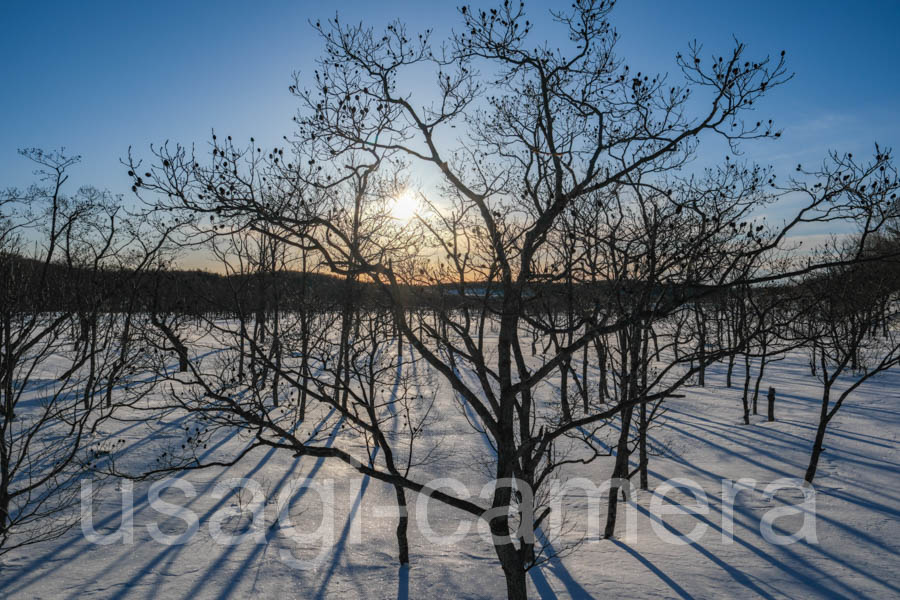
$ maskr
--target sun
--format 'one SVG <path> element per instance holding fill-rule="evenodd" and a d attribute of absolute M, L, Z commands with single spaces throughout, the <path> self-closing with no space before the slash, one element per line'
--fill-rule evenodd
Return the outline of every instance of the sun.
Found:
<path fill-rule="evenodd" d="M 402 221 L 408 221 L 416 215 L 419 205 L 414 193 L 410 190 L 406 190 L 393 199 L 390 208 L 391 216 L 395 219 Z"/>

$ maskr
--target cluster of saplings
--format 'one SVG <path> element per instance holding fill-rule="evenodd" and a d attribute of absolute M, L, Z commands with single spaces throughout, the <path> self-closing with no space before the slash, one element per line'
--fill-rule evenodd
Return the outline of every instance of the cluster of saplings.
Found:
<path fill-rule="evenodd" d="M 792 353 L 805 353 L 822 392 L 806 480 L 812 483 L 830 420 L 861 383 L 900 362 L 895 300 L 900 284 L 896 194 L 900 183 L 889 151 L 878 146 L 867 160 L 836 152 L 780 181 L 773 169 L 735 160 L 743 143 L 774 143 L 782 132 L 759 114 L 765 96 L 790 80 L 784 53 L 753 56 L 742 42 L 726 53 L 708 53 L 696 44 L 675 56 L 676 75 L 646 74 L 616 55 L 611 2 L 577 0 L 554 20 L 569 43 L 559 47 L 533 39 L 523 4 L 506 2 L 488 10 L 460 7 L 461 28 L 440 44 L 395 22 L 380 31 L 336 19 L 314 24 L 325 50 L 308 79 L 289 86 L 300 104 L 291 141 L 274 149 L 213 135 L 203 157 L 186 145 L 152 147 L 145 162 L 130 153 L 124 161 L 134 186 L 128 203 L 91 188 L 64 194 L 70 158 L 34 151 L 25 153 L 45 170 L 39 186 L 3 195 L 0 264 L 2 274 L 0 551 L 58 536 L 71 524 L 77 482 L 87 476 L 151 477 L 174 471 L 235 464 L 258 446 L 344 462 L 360 474 L 391 484 L 402 509 L 409 493 L 421 493 L 488 524 L 510 598 L 526 597 L 526 573 L 558 552 L 578 548 L 536 542 L 551 513 L 546 491 L 575 465 L 614 455 L 611 479 L 605 534 L 613 537 L 625 479 L 648 489 L 653 427 L 663 427 L 667 401 L 706 384 L 709 365 L 726 364 L 726 386 L 743 389 L 736 414 L 749 426 L 766 382 L 766 366 Z M 486 501 L 427 486 L 430 476 L 455 462 L 428 433 L 447 403 L 459 405 L 484 444 L 482 465 L 499 484 Z M 118 418 L 178 416 L 186 437 L 161 450 L 155 464 L 134 468 L 126 448 L 101 433 Z M 411 177 L 429 170 L 441 184 L 433 191 L 419 191 L 417 213 L 400 217 L 395 199 L 412 193 Z M 845 233 L 826 244 L 806 249 L 794 236 L 817 222 Z M 691 160 L 717 138 L 729 148 L 719 165 L 698 172 Z M 204 450 L 237 430 L 251 441 L 233 454 L 212 456 Z M 177 257 L 200 250 L 214 273 L 178 271 Z M 401 510 L 397 530 L 400 563 L 410 563 L 406 512 Z M 422 73 L 431 71 L 433 87 L 424 92 Z M 411 71 L 419 87 L 403 88 Z M 16 406 L 38 395 L 27 411 Z"/>

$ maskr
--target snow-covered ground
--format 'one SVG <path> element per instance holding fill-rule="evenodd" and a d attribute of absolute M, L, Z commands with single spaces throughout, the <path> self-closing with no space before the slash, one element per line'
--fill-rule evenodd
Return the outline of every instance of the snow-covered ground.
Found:
<path fill-rule="evenodd" d="M 808 460 L 818 412 L 819 384 L 810 374 L 803 355 L 768 365 L 763 385 L 777 388 L 776 423 L 765 423 L 760 415 L 748 427 L 741 423 L 740 388 L 726 389 L 723 365 L 709 370 L 706 387 L 686 387 L 684 397 L 670 400 L 661 426 L 651 432 L 658 452 L 650 460 L 651 490 L 669 478 L 689 478 L 706 492 L 709 509 L 705 514 L 666 515 L 652 527 L 651 492 L 636 495 L 636 539 L 628 538 L 621 513 L 617 539 L 600 540 L 606 505 L 592 507 L 584 491 L 570 490 L 565 499 L 565 528 L 549 542 L 558 551 L 580 541 L 571 551 L 530 571 L 529 584 L 532 597 L 703 598 L 900 598 L 896 574 L 900 552 L 900 461 L 897 438 L 900 427 L 900 373 L 888 373 L 860 387 L 831 423 L 815 486 L 815 543 L 772 544 L 761 535 L 760 520 L 771 509 L 801 504 L 802 490 L 794 486 L 768 498 L 761 490 L 779 477 L 802 478 Z M 288 451 L 257 449 L 236 466 L 181 473 L 176 480 L 189 483 L 188 492 L 171 487 L 160 498 L 194 512 L 200 525 L 184 544 L 166 545 L 153 539 L 147 525 L 157 525 L 162 534 L 177 535 L 187 530 L 184 520 L 162 514 L 150 506 L 148 481 L 133 485 L 133 542 L 91 544 L 78 526 L 57 541 L 22 548 L 5 556 L 0 567 L 0 596 L 12 598 L 427 598 L 492 598 L 505 596 L 504 578 L 489 542 L 475 525 L 454 543 L 436 543 L 435 536 L 448 536 L 471 520 L 469 516 L 432 501 L 427 503 L 429 536 L 417 519 L 415 494 L 410 494 L 411 569 L 397 569 L 395 491 L 383 482 L 362 478 L 337 459 L 295 458 Z M 475 498 L 489 478 L 482 467 L 490 452 L 480 434 L 473 431 L 454 402 L 439 397 L 430 433 L 444 457 L 418 474 L 458 479 Z M 123 423 L 114 437 L 124 439 L 130 461 L 151 463 L 157 454 L 154 443 L 182 435 L 178 416 L 158 423 Z M 103 487 L 92 507 L 93 528 L 102 535 L 119 528 L 124 484 Z M 722 540 L 729 519 L 723 513 L 723 480 L 755 479 L 757 491 L 741 491 L 734 500 L 733 541 Z M 266 524 L 255 539 L 227 546 L 210 529 L 218 524 L 226 533 L 252 532 L 248 510 L 261 509 Z M 249 494 L 215 494 L 216 485 L 233 477 L 256 480 L 265 498 L 256 506 Z M 586 466 L 566 470 L 566 477 L 585 477 L 598 484 L 610 476 L 613 458 L 601 458 Z M 207 459 L 229 456 L 248 442 L 236 433 L 215 438 L 205 451 Z M 341 422 L 324 412 L 315 412 L 315 425 L 323 435 L 338 436 Z M 803 513 L 776 519 L 775 533 L 787 534 L 801 530 Z M 698 526 L 705 528 L 697 544 L 666 544 L 664 534 L 686 534 Z M 291 488 L 306 476 L 333 488 L 333 500 L 314 488 Z M 278 497 L 290 498 L 290 523 L 278 521 Z M 673 492 L 666 497 L 689 506 L 697 503 L 687 493 Z M 316 568 L 298 568 L 298 559 L 314 563 Z"/>

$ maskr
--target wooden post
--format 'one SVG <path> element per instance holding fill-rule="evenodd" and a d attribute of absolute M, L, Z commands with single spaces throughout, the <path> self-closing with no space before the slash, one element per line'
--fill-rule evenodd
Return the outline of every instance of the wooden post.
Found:
<path fill-rule="evenodd" d="M 775 399 L 775 395 L 776 393 L 775 388 L 770 386 L 768 389 L 768 397 L 767 395 L 768 403 L 768 421 L 771 422 L 775 421 L 774 409 Z"/>

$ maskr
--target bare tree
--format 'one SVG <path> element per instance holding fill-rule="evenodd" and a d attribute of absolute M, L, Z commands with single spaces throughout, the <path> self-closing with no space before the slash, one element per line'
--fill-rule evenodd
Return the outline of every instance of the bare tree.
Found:
<path fill-rule="evenodd" d="M 76 522 L 75 504 L 79 497 L 78 484 L 112 447 L 98 447 L 92 433 L 113 414 L 119 399 L 113 399 L 113 390 L 134 375 L 141 353 L 130 327 L 137 305 L 137 280 L 149 261 L 149 254 L 160 245 L 133 246 L 142 231 L 128 222 L 116 198 L 90 187 L 69 195 L 64 192 L 69 170 L 79 158 L 34 149 L 21 152 L 36 165 L 41 182 L 23 191 L 9 190 L 0 197 L 0 397 L 0 554 L 21 546 L 56 538 Z"/>
<path fill-rule="evenodd" d="M 523 502 L 516 492 L 528 488 L 537 499 L 542 485 L 568 463 L 592 460 L 597 453 L 571 454 L 566 446 L 574 433 L 669 396 L 710 362 L 728 355 L 723 349 L 707 350 L 710 336 L 704 335 L 692 368 L 670 359 L 651 382 L 615 402 L 568 404 L 570 415 L 560 415 L 559 405 L 545 401 L 550 374 L 567 372 L 575 354 L 611 336 L 627 336 L 631 351 L 643 355 L 652 326 L 729 289 L 789 279 L 834 263 L 793 261 L 776 269 L 763 269 L 789 248 L 787 235 L 806 222 L 857 221 L 867 233 L 881 226 L 881 219 L 867 219 L 872 192 L 853 188 L 860 202 L 845 202 L 847 192 L 871 174 L 864 170 L 834 186 L 833 176 L 844 173 L 840 156 L 810 177 L 827 183 L 781 187 L 770 171 L 727 159 L 719 167 L 687 177 L 682 170 L 705 134 L 718 136 L 737 149 L 743 141 L 780 136 L 772 122 L 749 117 L 748 109 L 790 77 L 782 56 L 752 58 L 741 42 L 725 55 L 706 57 L 698 44 L 676 58 L 681 80 L 634 72 L 613 53 L 617 35 L 607 19 L 611 3 L 577 0 L 569 11 L 553 14 L 571 41 L 563 50 L 532 44 L 523 5 L 506 2 L 491 10 L 459 9 L 463 28 L 441 47 L 393 22 L 382 33 L 335 19 L 314 25 L 326 46 L 310 90 L 298 79 L 291 88 L 301 103 L 296 141 L 286 157 L 283 149 L 242 151 L 214 142 L 213 164 L 202 166 L 182 148 L 162 149 L 147 177 L 134 179 L 138 194 L 157 195 L 159 208 L 196 218 L 219 214 L 295 247 L 311 247 L 329 271 L 348 282 L 371 281 L 392 313 L 396 330 L 474 413 L 473 425 L 490 440 L 495 479 L 515 484 L 497 486 L 488 506 L 440 491 L 427 490 L 435 499 L 488 521 L 510 599 L 526 597 L 526 571 L 542 560 L 533 535 L 549 513 L 539 502 Z M 565 265 L 584 260 L 566 249 L 564 261 L 554 260 L 553 238 L 569 235 L 568 225 L 585 203 L 594 203 L 606 221 L 585 240 L 632 255 L 631 267 L 585 295 L 584 310 L 552 323 L 534 319 L 540 287 L 566 282 Z M 250 412 L 228 395 L 206 386 L 208 402 L 185 406 L 195 412 L 227 410 L 258 430 L 258 443 L 288 448 L 295 453 L 340 458 L 364 474 L 419 492 L 427 489 L 420 479 L 353 456 L 347 449 L 297 438 L 261 405 Z M 442 178 L 441 201 L 431 198 L 432 211 L 412 219 L 419 234 L 403 237 L 388 218 L 358 220 L 358 208 L 387 196 L 380 189 L 414 166 L 433 170 Z M 754 218 L 758 209 L 788 193 L 805 194 L 808 201 L 783 225 L 771 225 Z M 434 72 L 434 100 L 420 100 L 400 86 L 409 70 Z M 307 393 L 350 420 L 349 383 L 330 382 L 349 401 L 339 402 L 306 385 Z M 428 290 L 432 318 L 412 320 L 410 290 Z M 645 224 L 667 233 L 664 248 L 651 260 L 628 246 L 655 251 Z M 352 311 L 341 328 L 340 374 L 346 374 Z M 529 361 L 527 334 L 543 336 L 548 353 Z M 351 415 L 356 425 L 378 438 L 373 420 Z M 891 164 L 889 155 L 878 150 L 871 170 Z M 597 266 L 584 266 L 585 279 Z"/>
<path fill-rule="evenodd" d="M 823 383 L 817 427 L 805 480 L 811 484 L 815 477 L 820 457 L 825 449 L 824 441 L 828 426 L 850 395 L 861 385 L 870 379 L 900 364 L 900 337 L 896 328 L 897 314 L 892 305 L 896 300 L 896 292 L 881 275 L 884 269 L 858 269 L 838 268 L 809 282 L 805 289 L 812 294 L 808 299 L 809 305 L 805 321 L 810 342 L 815 348 L 818 378 Z M 846 247 L 832 250 L 841 255 L 847 251 Z M 851 252 L 855 251 L 850 243 Z"/>

